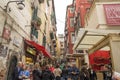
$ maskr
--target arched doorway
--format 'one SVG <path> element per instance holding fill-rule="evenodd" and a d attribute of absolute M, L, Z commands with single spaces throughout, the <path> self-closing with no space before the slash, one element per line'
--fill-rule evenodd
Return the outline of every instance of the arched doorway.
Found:
<path fill-rule="evenodd" d="M 16 56 L 14 55 L 13 57 L 12 55 L 9 63 L 7 78 L 7 80 L 13 80 L 13 76 L 14 70 L 17 64 L 17 60 L 18 61 Z"/>

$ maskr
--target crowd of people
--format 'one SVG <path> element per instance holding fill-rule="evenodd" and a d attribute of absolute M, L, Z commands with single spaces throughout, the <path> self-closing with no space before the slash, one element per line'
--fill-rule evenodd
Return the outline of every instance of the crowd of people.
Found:
<path fill-rule="evenodd" d="M 35 65 L 31 68 L 30 69 L 30 65 L 24 65 L 23 67 L 23 65 L 20 61 L 17 66 L 14 71 L 14 72 L 12 76 L 13 79 L 11 80 L 100 80 L 97 77 L 96 73 L 92 68 L 87 66 L 87 64 L 85 64 L 80 68 L 82 69 L 77 68 L 75 64 L 69 65 L 65 65 L 65 64 L 63 65 L 57 64 L 53 66 L 52 64 L 46 65 L 41 67 L 39 64 L 40 63 L 35 63 Z M 112 75 L 115 73 L 116 74 L 115 72 L 109 70 L 112 70 L 107 66 L 105 66 L 105 71 L 103 73 L 104 79 L 102 80 L 120 80 L 116 78 L 114 78 L 116 77 Z"/>

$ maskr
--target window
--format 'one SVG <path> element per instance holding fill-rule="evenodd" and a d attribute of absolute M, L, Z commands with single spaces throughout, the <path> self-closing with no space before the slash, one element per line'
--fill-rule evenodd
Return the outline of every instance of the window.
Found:
<path fill-rule="evenodd" d="M 40 2 L 38 3 L 43 3 L 45 1 L 43 0 L 37 0 Z"/>
<path fill-rule="evenodd" d="M 74 43 L 75 41 L 75 35 L 73 31 L 71 34 L 71 42 Z"/>
<path fill-rule="evenodd" d="M 86 8 L 86 9 L 87 14 L 90 10 L 90 8 Z"/>
<path fill-rule="evenodd" d="M 93 0 L 86 0 L 89 2 L 93 2 Z"/>
<path fill-rule="evenodd" d="M 70 9 L 70 13 L 73 13 L 74 12 L 74 8 L 72 6 Z"/>
<path fill-rule="evenodd" d="M 74 18 L 70 18 L 70 26 L 73 27 L 74 25 Z"/>
<path fill-rule="evenodd" d="M 46 11 L 45 9 L 46 14 L 48 14 L 49 8 L 47 4 L 46 5 Z"/>

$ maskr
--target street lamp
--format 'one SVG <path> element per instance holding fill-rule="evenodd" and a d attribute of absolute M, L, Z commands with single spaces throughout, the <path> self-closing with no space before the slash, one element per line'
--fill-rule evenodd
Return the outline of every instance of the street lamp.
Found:
<path fill-rule="evenodd" d="M 25 6 L 24 3 L 23 5 L 24 0 L 18 0 L 14 1 L 9 1 L 5 7 L 7 8 L 4 9 L 6 13 L 8 9 L 8 5 L 11 3 L 16 2 L 18 6 L 18 9 L 22 10 Z M 10 12 L 10 9 L 9 10 Z"/>

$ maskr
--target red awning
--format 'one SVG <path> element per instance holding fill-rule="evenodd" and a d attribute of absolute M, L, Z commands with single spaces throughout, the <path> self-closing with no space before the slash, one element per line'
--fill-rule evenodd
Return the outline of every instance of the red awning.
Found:
<path fill-rule="evenodd" d="M 99 50 L 89 55 L 90 66 L 91 65 L 92 65 L 94 70 L 102 70 L 102 66 L 106 64 L 110 64 L 110 51 Z"/>
<path fill-rule="evenodd" d="M 37 49 L 38 51 L 42 52 L 44 56 L 51 58 L 52 58 L 50 54 L 51 53 L 48 53 L 44 46 L 42 46 L 38 44 L 33 41 L 27 40 L 25 38 L 25 42 L 30 45 L 31 45 Z"/>

